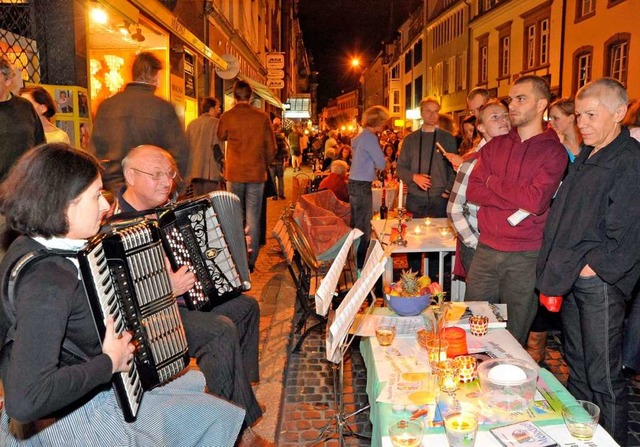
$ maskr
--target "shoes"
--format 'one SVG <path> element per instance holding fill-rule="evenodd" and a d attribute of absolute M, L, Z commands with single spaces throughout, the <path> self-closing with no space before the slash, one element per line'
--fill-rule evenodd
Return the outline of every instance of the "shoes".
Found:
<path fill-rule="evenodd" d="M 527 343 L 525 348 L 534 361 L 539 364 L 545 360 L 546 355 L 547 331 L 542 332 L 529 332 Z"/>
<path fill-rule="evenodd" d="M 279 198 L 283 200 L 287 199 L 286 198 L 284 195 L 279 197 Z"/>
<path fill-rule="evenodd" d="M 240 439 L 236 445 L 236 447 L 274 447 L 277 445 L 265 439 L 256 433 L 250 428 L 244 430 Z"/>
<path fill-rule="evenodd" d="M 273 196 L 272 199 L 272 200 L 277 201 L 278 199 L 278 197 L 277 196 Z"/>

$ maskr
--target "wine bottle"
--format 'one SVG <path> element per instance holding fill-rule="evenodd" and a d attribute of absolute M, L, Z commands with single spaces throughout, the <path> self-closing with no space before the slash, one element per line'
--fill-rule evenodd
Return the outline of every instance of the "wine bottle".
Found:
<path fill-rule="evenodd" d="M 388 211 L 388 209 L 386 205 L 386 188 L 385 190 L 384 185 L 383 183 L 381 200 L 380 213 L 380 219 L 387 219 Z"/>

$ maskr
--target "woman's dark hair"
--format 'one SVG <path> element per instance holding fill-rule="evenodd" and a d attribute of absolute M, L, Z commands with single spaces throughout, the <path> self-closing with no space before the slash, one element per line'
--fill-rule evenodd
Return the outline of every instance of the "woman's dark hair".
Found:
<path fill-rule="evenodd" d="M 46 111 L 42 114 L 48 119 L 54 116 L 56 112 L 55 104 L 53 99 L 47 90 L 40 86 L 22 87 L 19 92 L 21 94 L 29 94 L 33 99 L 38 104 L 46 106 Z"/>
<path fill-rule="evenodd" d="M 66 214 L 69 204 L 86 190 L 102 171 L 99 161 L 91 154 L 77 150 L 65 143 L 51 143 L 35 147 L 24 154 L 16 163 L 0 186 L 0 212 L 5 215 L 9 227 L 18 232 L 30 236 L 40 236 L 44 237 L 61 236 L 67 234 L 69 227 Z"/>

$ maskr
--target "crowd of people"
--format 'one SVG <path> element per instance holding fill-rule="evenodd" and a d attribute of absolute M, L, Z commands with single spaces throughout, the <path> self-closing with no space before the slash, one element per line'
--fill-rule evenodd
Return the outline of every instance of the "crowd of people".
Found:
<path fill-rule="evenodd" d="M 251 106 L 251 85 L 238 80 L 233 87 L 235 105 L 223 113 L 217 98 L 203 98 L 200 115 L 184 132 L 172 105 L 154 94 L 162 64 L 152 53 L 141 52 L 132 65 L 132 82 L 98 107 L 88 152 L 75 150 L 51 122 L 56 105 L 46 90 L 36 86 L 23 89 L 18 97 L 8 90 L 14 73 L 8 61 L 0 58 L 0 126 L 4 126 L 0 167 L 0 224 L 18 234 L 0 263 L 1 302 L 0 311 L 0 371 L 6 400 L 0 423 L 0 442 L 4 445 L 48 444 L 64 438 L 68 445 L 128 444 L 147 445 L 271 445 L 251 430 L 264 412 L 251 387 L 259 381 L 258 356 L 259 304 L 254 298 L 243 294 L 207 312 L 190 312 L 181 297 L 197 280 L 189 268 L 167 269 L 192 355 L 200 368 L 146 393 L 135 423 L 125 423 L 109 385 L 113 373 L 127 370 L 135 349 L 129 333 L 116 334 L 112 320 L 106 321 L 106 334 L 97 335 L 76 264 L 57 250 L 76 252 L 99 231 L 104 217 L 137 212 L 151 216 L 175 200 L 225 188 L 240 198 L 246 223 L 249 268 L 253 271 L 260 249 L 261 221 L 268 194 L 275 200 L 285 200 L 284 173 L 289 166 L 296 174 L 307 163 L 318 177 L 318 190 L 331 189 L 337 198 L 351 205 L 351 225 L 363 232 L 356 259 L 362 268 L 371 232 L 372 188 L 380 181 L 399 180 L 407 186 L 406 209 L 413 217 L 448 217 L 457 235 L 455 275 L 467 281 L 465 300 L 508 304 L 508 329 L 537 361 L 543 361 L 547 329 L 561 323 L 565 358 L 570 369 L 568 388 L 576 398 L 595 402 L 602 409 L 602 424 L 622 446 L 626 444 L 628 405 L 623 367 L 640 371 L 640 304 L 635 297 L 640 271 L 639 187 L 640 163 L 640 102 L 630 104 L 625 87 L 607 77 L 587 83 L 573 97 L 553 100 L 546 80 L 529 74 L 512 82 L 507 100 L 493 99 L 485 88 L 472 89 L 467 98 L 468 115 L 458 123 L 442 112 L 438 98 L 427 96 L 420 102 L 421 126 L 401 134 L 389 128 L 389 111 L 380 105 L 366 109 L 356 132 L 348 135 L 334 131 L 313 133 L 298 123 L 286 123 Z M 19 259 L 35 251 L 50 254 L 33 265 L 7 288 Z M 546 297 L 562 297 L 560 320 L 544 306 Z M 408 255 L 409 267 L 420 271 L 421 254 Z M 70 342 L 84 355 L 74 358 L 64 349 Z M 111 204 L 102 196 L 103 189 L 110 192 Z"/>

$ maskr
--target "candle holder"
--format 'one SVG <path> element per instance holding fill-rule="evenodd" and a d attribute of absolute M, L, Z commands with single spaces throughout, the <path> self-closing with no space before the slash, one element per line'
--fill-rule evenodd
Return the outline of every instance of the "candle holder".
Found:
<path fill-rule="evenodd" d="M 488 328 L 488 322 L 489 320 L 487 316 L 479 315 L 472 315 L 469 319 L 470 333 L 475 336 L 483 336 L 487 334 Z"/>
<path fill-rule="evenodd" d="M 459 384 L 459 369 L 457 363 L 453 360 L 449 359 L 436 363 L 435 370 L 438 384 L 440 391 L 447 393 L 454 393 L 457 391 Z"/>
<path fill-rule="evenodd" d="M 395 240 L 391 241 L 391 244 L 396 245 L 402 246 L 406 246 L 408 241 L 404 239 L 403 234 L 402 224 L 404 216 L 405 216 L 406 210 L 405 208 L 399 208 L 397 209 L 398 217 L 398 235 Z"/>
<path fill-rule="evenodd" d="M 447 359 L 447 354 L 448 345 L 447 341 L 439 337 L 434 337 L 427 341 L 426 344 L 427 353 L 430 365 L 432 366 L 432 370 L 436 368 L 438 363 Z"/>
<path fill-rule="evenodd" d="M 477 378 L 477 359 L 474 357 L 466 355 L 461 356 L 457 356 L 454 360 L 459 368 L 458 375 L 459 382 L 464 383 L 469 383 L 473 381 Z"/>

